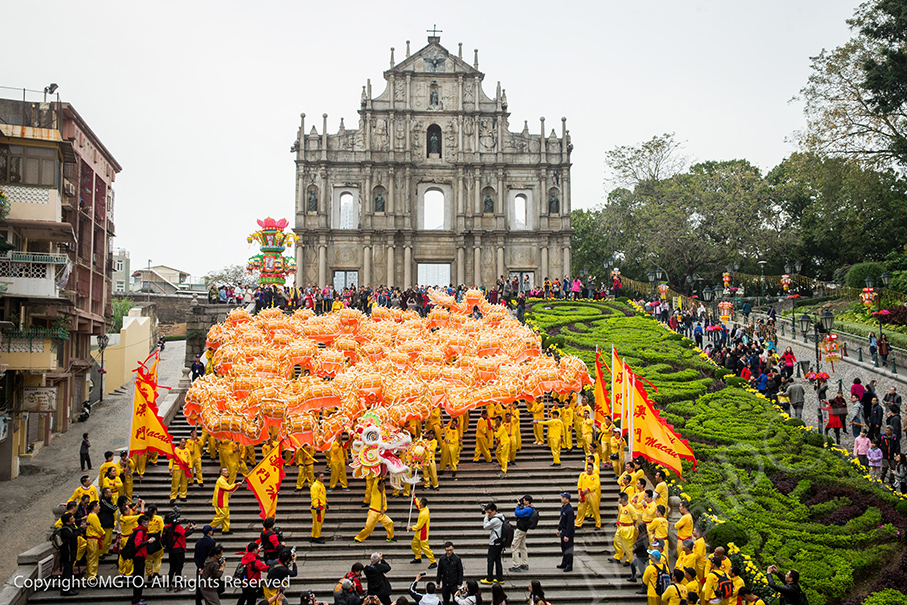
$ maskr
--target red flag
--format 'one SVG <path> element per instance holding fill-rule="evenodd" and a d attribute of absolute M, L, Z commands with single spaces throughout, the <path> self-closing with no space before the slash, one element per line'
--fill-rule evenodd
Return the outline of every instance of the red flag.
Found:
<path fill-rule="evenodd" d="M 132 456 L 155 452 L 175 461 L 186 473 L 191 469 L 176 455 L 172 437 L 160 417 L 156 403 L 158 386 L 156 377 L 160 351 L 154 351 L 136 370 L 133 417 L 131 422 L 129 451 Z M 149 361 L 153 359 L 149 368 Z"/>

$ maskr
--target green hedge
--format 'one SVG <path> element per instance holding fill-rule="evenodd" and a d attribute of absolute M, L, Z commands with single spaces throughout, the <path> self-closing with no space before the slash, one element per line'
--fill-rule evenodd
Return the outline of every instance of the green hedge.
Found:
<path fill-rule="evenodd" d="M 902 557 L 904 546 L 897 535 L 898 527 L 907 527 L 900 498 L 887 489 L 868 481 L 843 450 L 831 446 L 797 419 L 788 419 L 764 397 L 744 388 L 726 387 L 720 381 L 728 371 L 714 366 L 695 349 L 653 320 L 618 302 L 545 302 L 534 303 L 527 317 L 542 331 L 553 331 L 565 336 L 564 352 L 579 354 L 591 367 L 597 344 L 609 363 L 611 345 L 641 375 L 652 382 L 659 392 L 648 391 L 663 410 L 663 416 L 688 440 L 699 461 L 696 471 L 685 461 L 682 488 L 694 511 L 703 511 L 697 521 L 717 543 L 734 542 L 741 556 L 763 570 L 771 564 L 798 569 L 811 605 L 830 605 L 841 602 L 856 583 L 872 577 L 884 563 Z M 772 596 L 761 574 L 749 565 L 743 577 L 764 597 Z"/>

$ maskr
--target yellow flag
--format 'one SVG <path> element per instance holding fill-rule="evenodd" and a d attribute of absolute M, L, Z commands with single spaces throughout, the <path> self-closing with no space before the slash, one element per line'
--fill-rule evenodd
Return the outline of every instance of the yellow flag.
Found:
<path fill-rule="evenodd" d="M 675 472 L 678 476 L 682 476 L 682 468 L 681 459 L 688 459 L 693 461 L 695 466 L 695 457 L 687 444 L 676 433 L 670 425 L 663 421 L 646 396 L 644 389 L 638 385 L 631 393 L 632 399 L 633 454 L 642 456 L 653 463 L 657 463 Z"/>
<path fill-rule="evenodd" d="M 141 365 L 136 372 L 133 416 L 131 425 L 129 450 L 131 455 L 139 455 L 151 452 L 156 452 L 176 461 L 184 470 L 189 471 L 188 467 L 176 456 L 172 438 L 158 415 L 156 403 L 157 393 L 157 385 L 151 374 L 147 369 L 147 358 L 146 363 Z M 156 368 L 156 358 L 153 366 Z"/>
<path fill-rule="evenodd" d="M 608 392 L 605 388 L 600 358 L 598 350 L 596 350 L 595 368 L 594 399 L 595 399 L 594 406 L 595 413 L 594 420 L 595 427 L 600 427 L 605 417 L 611 414 L 610 403 Z"/>
<path fill-rule="evenodd" d="M 612 419 L 615 423 L 619 423 L 623 417 L 624 372 L 625 367 L 623 362 L 612 347 L 611 383 L 612 382 L 611 392 L 612 396 Z M 625 431 L 627 427 L 622 427 Z"/>
<path fill-rule="evenodd" d="M 284 470 L 284 460 L 282 456 L 282 443 L 269 452 L 255 468 L 246 476 L 246 485 L 254 494 L 260 506 L 260 516 L 264 519 L 275 515 L 280 486 L 286 474 Z"/>

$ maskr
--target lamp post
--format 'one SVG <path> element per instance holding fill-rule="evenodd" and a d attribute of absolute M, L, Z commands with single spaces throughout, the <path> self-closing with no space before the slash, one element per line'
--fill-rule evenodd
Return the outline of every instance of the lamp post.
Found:
<path fill-rule="evenodd" d="M 712 288 L 707 285 L 702 291 L 702 295 L 703 299 L 707 304 L 707 311 L 711 311 L 711 302 L 714 296 L 714 292 Z M 708 319 L 708 312 L 707 317 Z"/>
<path fill-rule="evenodd" d="M 764 270 L 764 266 L 767 261 L 761 260 L 757 262 L 760 266 L 760 278 L 761 290 L 760 305 L 765 303 L 765 293 Z"/>
<path fill-rule="evenodd" d="M 792 336 L 795 341 L 796 339 L 797 321 L 795 311 L 796 313 L 796 303 L 797 299 L 795 295 L 792 294 L 792 314 L 791 318 L 792 328 Z M 802 267 L 802 263 L 799 261 L 795 261 L 793 268 L 798 275 Z M 792 269 L 791 264 L 786 263 L 784 268 L 785 274 L 790 274 Z M 807 342 L 806 337 L 806 331 L 803 332 L 804 338 L 804 342 Z M 797 286 L 797 290 L 799 290 L 799 286 Z"/>
<path fill-rule="evenodd" d="M 882 293 L 885 287 L 889 286 L 890 280 L 890 276 L 886 271 L 880 276 L 882 283 L 877 294 L 877 314 L 879 325 L 879 334 L 878 339 L 881 339 L 883 333 L 881 307 Z M 871 276 L 867 276 L 865 279 L 866 288 L 873 288 L 875 284 L 875 279 Z M 875 367 L 878 367 L 878 352 L 874 357 L 874 363 Z"/>
<path fill-rule="evenodd" d="M 104 387 L 104 376 L 106 372 L 104 365 L 104 352 L 109 343 L 109 338 L 106 333 L 97 337 L 98 348 L 100 353 L 100 368 L 99 372 L 100 376 L 100 393 L 99 402 L 103 403 Z"/>
<path fill-rule="evenodd" d="M 650 270 L 647 274 L 648 280 L 652 286 L 653 296 L 654 297 L 656 285 L 656 275 L 655 271 Z"/>
<path fill-rule="evenodd" d="M 799 321 L 801 331 L 806 334 L 810 327 L 813 329 L 815 341 L 815 351 L 816 361 L 815 372 L 820 372 L 820 362 L 819 341 L 820 327 L 823 334 L 831 333 L 834 323 L 834 316 L 832 312 L 826 308 L 821 315 L 814 320 L 810 315 L 804 312 Z M 817 402 L 817 428 L 822 434 L 822 420 L 823 418 L 821 408 Z"/>

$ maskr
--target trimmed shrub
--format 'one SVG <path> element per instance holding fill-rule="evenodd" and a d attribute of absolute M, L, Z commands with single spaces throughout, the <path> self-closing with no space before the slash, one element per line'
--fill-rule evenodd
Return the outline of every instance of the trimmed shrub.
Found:
<path fill-rule="evenodd" d="M 814 432 L 810 432 L 806 437 L 805 441 L 809 445 L 820 448 L 824 446 L 826 439 L 823 435 Z"/>
<path fill-rule="evenodd" d="M 885 269 L 883 263 L 873 262 L 865 262 L 856 264 L 851 266 L 846 275 L 845 282 L 848 287 L 861 289 L 865 287 L 865 281 L 866 277 L 870 276 L 874 279 L 877 286 L 881 286 L 881 276 Z"/>
<path fill-rule="evenodd" d="M 806 426 L 804 420 L 794 418 L 790 418 L 783 421 L 783 424 L 793 427 Z"/>
<path fill-rule="evenodd" d="M 896 504 L 894 508 L 895 508 L 896 512 L 906 517 L 907 517 L 907 500 L 901 500 Z"/>
<path fill-rule="evenodd" d="M 716 547 L 721 546 L 727 551 L 729 543 L 733 543 L 740 548 L 748 544 L 749 538 L 747 533 L 742 526 L 732 521 L 727 522 L 715 524 L 707 533 L 706 540 L 711 547 Z"/>
<path fill-rule="evenodd" d="M 882 591 L 870 594 L 863 602 L 863 605 L 907 605 L 907 595 L 895 589 L 889 589 Z"/>
<path fill-rule="evenodd" d="M 747 387 L 750 383 L 741 377 L 737 376 L 728 376 L 725 381 L 728 387 L 743 388 Z"/>

